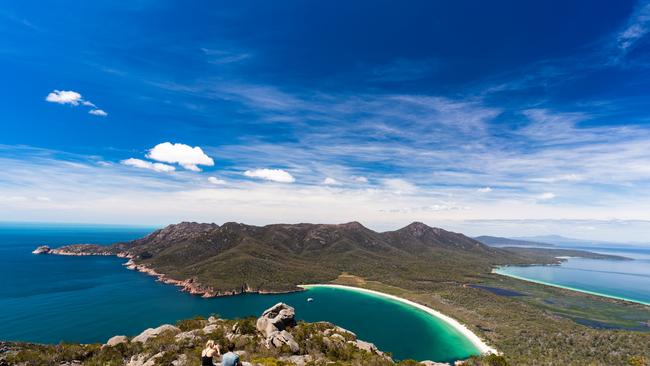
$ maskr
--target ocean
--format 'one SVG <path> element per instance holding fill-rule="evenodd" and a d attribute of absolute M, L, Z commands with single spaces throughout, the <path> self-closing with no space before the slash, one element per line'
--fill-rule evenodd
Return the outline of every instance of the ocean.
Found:
<path fill-rule="evenodd" d="M 451 361 L 465 358 L 478 352 L 465 337 L 445 323 L 413 307 L 391 300 L 347 290 L 330 288 L 313 288 L 306 292 L 275 295 L 258 295 L 254 294 L 210 299 L 205 299 L 180 292 L 176 287 L 159 283 L 149 276 L 123 268 L 124 259 L 109 257 L 87 257 L 34 255 L 30 252 L 39 245 L 57 246 L 74 243 L 91 243 L 106 244 L 142 237 L 156 228 L 149 228 L 89 225 L 0 224 L 0 336 L 0 340 L 25 341 L 46 343 L 71 342 L 104 342 L 113 335 L 136 335 L 146 328 L 200 315 L 205 317 L 215 313 L 227 318 L 259 316 L 263 310 L 281 301 L 295 307 L 298 318 L 308 321 L 330 321 L 354 332 L 362 339 L 375 343 L 382 350 L 391 352 L 396 359 L 411 358 L 421 360 Z M 309 297 L 315 298 L 314 302 L 306 302 Z"/>

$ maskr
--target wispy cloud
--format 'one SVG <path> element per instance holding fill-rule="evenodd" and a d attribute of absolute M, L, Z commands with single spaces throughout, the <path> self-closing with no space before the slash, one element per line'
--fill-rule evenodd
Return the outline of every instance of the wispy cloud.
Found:
<path fill-rule="evenodd" d="M 340 185 L 341 183 L 337 180 L 333 178 L 330 177 L 326 177 L 323 181 L 322 183 L 325 185 Z"/>
<path fill-rule="evenodd" d="M 222 65 L 241 62 L 251 57 L 251 53 L 235 52 L 226 50 L 207 48 L 201 48 L 201 51 L 205 54 L 207 58 L 209 63 L 218 65 Z"/>
<path fill-rule="evenodd" d="M 147 161 L 139 159 L 134 158 L 130 158 L 121 161 L 121 163 L 125 165 L 130 166 L 137 168 L 150 170 L 158 172 L 171 172 L 175 171 L 175 167 L 166 164 L 158 163 L 154 163 Z"/>
<path fill-rule="evenodd" d="M 537 199 L 542 200 L 550 200 L 555 198 L 556 196 L 554 193 L 550 192 L 545 192 L 537 196 Z"/>
<path fill-rule="evenodd" d="M 213 176 L 208 178 L 209 183 L 216 185 L 224 185 L 228 183 L 224 180 Z"/>
<path fill-rule="evenodd" d="M 4 168 L 0 172 L 0 219 L 22 219 L 41 220 L 51 218 L 48 214 L 56 213 L 56 220 L 79 222 L 80 218 L 92 222 L 120 222 L 169 223 L 181 220 L 213 221 L 222 222 L 235 220 L 258 224 L 278 222 L 340 222 L 359 220 L 376 229 L 393 229 L 416 220 L 469 233 L 520 234 L 538 233 L 555 228 L 569 228 L 558 223 L 546 226 L 549 217 L 561 217 L 568 221 L 582 219 L 582 226 L 596 227 L 587 235 L 603 235 L 631 219 L 643 220 L 650 197 L 646 194 L 635 194 L 627 199 L 620 195 L 603 194 L 599 203 L 606 203 L 608 210 L 599 210 L 590 205 L 565 203 L 562 198 L 583 190 L 571 191 L 543 190 L 538 186 L 532 193 L 502 195 L 509 187 L 493 190 L 485 201 L 476 198 L 476 187 L 440 186 L 434 189 L 409 182 L 417 176 L 379 180 L 378 184 L 322 186 L 320 181 L 310 184 L 273 184 L 238 178 L 238 174 L 228 175 L 236 184 L 220 185 L 218 190 L 205 185 L 210 178 L 181 170 L 173 174 L 138 174 L 123 164 L 99 164 L 100 157 L 88 157 L 25 147 L 0 147 L 0 163 Z M 510 219 L 514 217 L 529 220 L 522 224 L 526 229 L 506 221 L 499 223 L 497 219 Z M 534 195 L 555 194 L 551 204 L 544 204 Z M 598 220 L 608 220 L 615 216 L 622 223 L 601 225 Z M 37 197 L 49 197 L 49 201 Z M 223 178 L 214 176 L 218 182 Z"/>
<path fill-rule="evenodd" d="M 637 42 L 647 35 L 650 30 L 650 1 L 644 1 L 646 0 L 640 2 L 637 8 L 628 23 L 626 27 L 617 37 L 617 43 L 620 50 L 626 52 L 635 46 Z"/>

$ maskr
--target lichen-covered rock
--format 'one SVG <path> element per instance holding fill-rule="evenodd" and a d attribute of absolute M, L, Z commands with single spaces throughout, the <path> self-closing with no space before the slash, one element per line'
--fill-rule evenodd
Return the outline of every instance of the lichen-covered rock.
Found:
<path fill-rule="evenodd" d="M 156 365 L 156 361 L 157 359 L 162 357 L 164 353 L 160 352 L 150 357 L 146 354 L 140 354 L 132 356 L 128 363 L 127 362 L 126 366 L 154 366 Z"/>
<path fill-rule="evenodd" d="M 285 330 L 280 331 L 272 333 L 267 339 L 267 344 L 272 345 L 278 349 L 284 345 L 290 346 L 289 347 L 293 353 L 297 353 L 300 349 L 299 345 L 294 339 L 292 335 Z"/>
<path fill-rule="evenodd" d="M 286 329 L 288 327 L 292 327 L 296 325 L 295 314 L 295 309 L 287 304 L 282 303 L 279 303 L 264 311 L 261 317 L 257 319 L 256 326 L 257 330 L 261 332 L 265 337 L 269 337 L 272 333 Z"/>
<path fill-rule="evenodd" d="M 106 342 L 106 346 L 110 346 L 113 347 L 119 344 L 128 343 L 128 339 L 126 336 L 122 335 L 118 335 L 111 338 Z"/>
<path fill-rule="evenodd" d="M 288 362 L 293 365 L 298 366 L 305 366 L 309 363 L 315 360 L 314 359 L 311 355 L 291 355 L 293 356 L 285 357 L 278 358 L 282 361 Z"/>
<path fill-rule="evenodd" d="M 283 303 L 279 303 L 263 312 L 262 316 L 257 320 L 256 325 L 257 330 L 265 336 L 267 347 L 281 348 L 282 346 L 287 345 L 293 353 L 298 353 L 300 349 L 298 344 L 290 333 L 285 330 L 296 325 L 295 314 L 295 308 Z"/>
<path fill-rule="evenodd" d="M 379 355 L 387 359 L 391 359 L 390 357 L 382 352 L 372 343 L 360 340 L 356 339 L 358 340 L 350 341 L 347 342 L 349 343 L 360 349 L 370 353 Z"/>
<path fill-rule="evenodd" d="M 188 361 L 188 357 L 184 354 L 180 354 L 176 360 L 172 361 L 172 366 L 185 366 L 190 364 Z"/>
<path fill-rule="evenodd" d="M 178 341 L 182 341 L 186 340 L 189 341 L 193 341 L 197 339 L 199 335 L 200 330 L 193 330 L 191 331 L 183 332 L 179 333 L 175 336 L 175 340 Z"/>
<path fill-rule="evenodd" d="M 149 328 L 141 333 L 137 336 L 132 339 L 132 342 L 137 342 L 146 343 L 148 339 L 159 335 L 164 332 L 169 331 L 176 333 L 180 333 L 180 329 L 172 325 L 165 324 L 155 328 Z"/>

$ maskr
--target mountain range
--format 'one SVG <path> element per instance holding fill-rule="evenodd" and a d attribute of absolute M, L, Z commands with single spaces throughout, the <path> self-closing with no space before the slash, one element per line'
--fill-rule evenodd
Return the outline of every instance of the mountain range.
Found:
<path fill-rule="evenodd" d="M 190 291 L 212 295 L 245 292 L 277 292 L 298 290 L 297 284 L 329 282 L 346 273 L 411 289 L 438 281 L 454 281 L 463 282 L 478 275 L 490 272 L 493 266 L 504 264 L 526 264 L 541 260 L 537 254 L 534 259 L 513 251 L 491 247 L 464 235 L 433 227 L 417 222 L 395 231 L 375 232 L 356 222 L 341 224 L 276 224 L 264 226 L 255 226 L 231 222 L 222 225 L 184 222 L 160 229 L 141 239 L 113 244 L 109 246 L 86 244 L 71 245 L 52 250 L 52 254 L 85 255 L 117 255 L 130 258 L 129 267 L 159 276 L 168 281 L 186 287 Z"/>

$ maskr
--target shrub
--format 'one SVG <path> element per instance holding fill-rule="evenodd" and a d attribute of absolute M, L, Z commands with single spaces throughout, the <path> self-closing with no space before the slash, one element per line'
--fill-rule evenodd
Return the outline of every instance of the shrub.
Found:
<path fill-rule="evenodd" d="M 176 324 L 177 327 L 183 331 L 189 331 L 197 329 L 202 328 L 205 326 L 206 322 L 205 318 L 200 316 L 198 316 L 191 319 L 179 320 Z"/>

